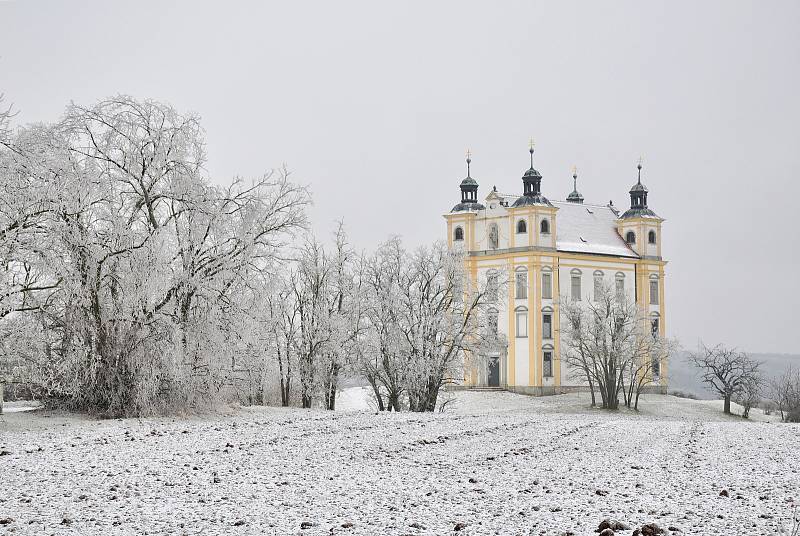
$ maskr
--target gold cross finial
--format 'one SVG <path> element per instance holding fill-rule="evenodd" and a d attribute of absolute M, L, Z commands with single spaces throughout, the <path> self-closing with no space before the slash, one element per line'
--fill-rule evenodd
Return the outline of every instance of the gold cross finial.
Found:
<path fill-rule="evenodd" d="M 469 148 L 468 150 L 467 148 L 466 153 L 466 157 L 468 160 L 472 158 L 471 157 L 472 154 Z"/>
<path fill-rule="evenodd" d="M 573 165 L 572 167 L 572 171 L 573 175 L 577 175 L 577 166 Z"/>
<path fill-rule="evenodd" d="M 532 150 L 533 150 L 535 145 L 533 136 L 529 140 L 529 149 Z"/>
<path fill-rule="evenodd" d="M 641 155 L 638 159 L 637 164 L 638 167 L 641 167 L 643 162 L 643 159 Z"/>

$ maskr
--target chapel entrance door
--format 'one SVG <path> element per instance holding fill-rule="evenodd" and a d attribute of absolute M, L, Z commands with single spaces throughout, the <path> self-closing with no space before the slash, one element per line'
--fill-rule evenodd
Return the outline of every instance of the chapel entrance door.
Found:
<path fill-rule="evenodd" d="M 500 371 L 499 356 L 490 356 L 488 363 L 488 383 L 487 381 L 489 387 L 500 387 Z"/>

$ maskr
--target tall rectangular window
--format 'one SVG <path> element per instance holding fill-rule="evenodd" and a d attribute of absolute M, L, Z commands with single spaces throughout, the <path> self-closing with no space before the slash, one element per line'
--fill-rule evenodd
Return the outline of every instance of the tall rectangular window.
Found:
<path fill-rule="evenodd" d="M 488 317 L 488 330 L 490 335 L 496 336 L 498 333 L 498 313 L 495 311 L 490 311 Z"/>
<path fill-rule="evenodd" d="M 659 305 L 659 289 L 658 280 L 650 280 L 650 305 Z"/>
<path fill-rule="evenodd" d="M 623 301 L 625 298 L 625 296 L 624 279 L 618 278 L 620 279 L 616 279 L 616 296 L 618 301 Z"/>
<path fill-rule="evenodd" d="M 543 351 L 543 377 L 553 377 L 553 360 L 551 351 Z"/>
<path fill-rule="evenodd" d="M 516 299 L 527 299 L 527 272 L 517 272 L 516 275 Z"/>
<path fill-rule="evenodd" d="M 464 291 L 462 278 L 458 275 L 454 275 L 452 281 L 452 295 L 454 303 L 461 303 L 463 300 L 463 295 Z"/>
<path fill-rule="evenodd" d="M 552 275 L 549 273 L 542 273 L 542 299 L 552 299 Z"/>
<path fill-rule="evenodd" d="M 543 327 L 543 335 L 542 335 L 544 339 L 552 339 L 552 315 L 548 313 L 544 313 L 542 317 Z"/>
<path fill-rule="evenodd" d="M 571 297 L 573 301 L 581 301 L 581 279 L 580 275 L 571 275 Z"/>
<path fill-rule="evenodd" d="M 528 315 L 527 311 L 516 311 L 516 337 L 523 338 L 528 336 Z"/>
<path fill-rule="evenodd" d="M 594 301 L 598 301 L 599 298 L 602 294 L 602 276 L 595 276 L 594 279 Z"/>
<path fill-rule="evenodd" d="M 496 303 L 498 299 L 498 286 L 499 282 L 497 274 L 490 274 L 487 279 L 486 299 L 490 303 Z"/>
<path fill-rule="evenodd" d="M 657 338 L 659 333 L 659 320 L 658 318 L 654 318 L 651 322 L 651 333 L 653 337 L 653 338 Z"/>
<path fill-rule="evenodd" d="M 659 378 L 661 370 L 660 369 L 660 361 L 658 358 L 654 357 L 651 363 L 652 374 L 654 378 Z"/>

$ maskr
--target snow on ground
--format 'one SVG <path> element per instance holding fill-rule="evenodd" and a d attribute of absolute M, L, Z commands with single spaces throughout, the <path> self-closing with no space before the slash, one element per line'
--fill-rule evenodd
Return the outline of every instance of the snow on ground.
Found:
<path fill-rule="evenodd" d="M 40 407 L 40 403 L 33 401 L 16 401 L 12 402 L 3 402 L 3 412 L 6 413 L 32 411 Z"/>
<path fill-rule="evenodd" d="M 179 419 L 103 420 L 52 412 L 8 413 L 0 418 L 0 519 L 0 532 L 21 534 L 449 534 L 459 522 L 465 526 L 459 534 L 591 534 L 601 520 L 610 516 L 633 526 L 648 522 L 682 530 L 673 534 L 775 534 L 778 520 L 790 516 L 790 502 L 800 499 L 799 426 L 767 422 L 751 422 L 721 415 L 716 405 L 654 394 L 643 399 L 641 414 L 624 411 L 614 414 L 588 408 L 588 394 L 535 398 L 500 392 L 459 392 L 445 414 L 389 414 L 357 409 L 369 403 L 368 392 L 350 387 L 339 400 L 340 412 L 274 408 L 244 408 L 233 414 Z"/>

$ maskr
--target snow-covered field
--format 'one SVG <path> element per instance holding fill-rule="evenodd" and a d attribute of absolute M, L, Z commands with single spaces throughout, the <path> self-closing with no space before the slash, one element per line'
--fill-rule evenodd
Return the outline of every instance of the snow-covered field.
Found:
<path fill-rule="evenodd" d="M 449 534 L 458 526 L 460 534 L 593 534 L 602 518 L 616 518 L 634 527 L 650 521 L 677 534 L 776 534 L 777 521 L 789 518 L 791 503 L 800 499 L 800 426 L 722 417 L 718 402 L 699 402 L 652 394 L 643 401 L 641 414 L 622 412 L 614 414 L 588 409 L 588 395 L 531 398 L 508 393 L 460 392 L 446 414 L 378 414 L 364 409 L 367 400 L 361 387 L 344 391 L 337 412 L 271 408 L 244 408 L 227 415 L 179 419 L 103 420 L 46 412 L 12 412 L 0 418 L 0 532 L 31 534 Z M 770 420 L 758 413 L 753 420 Z"/>

